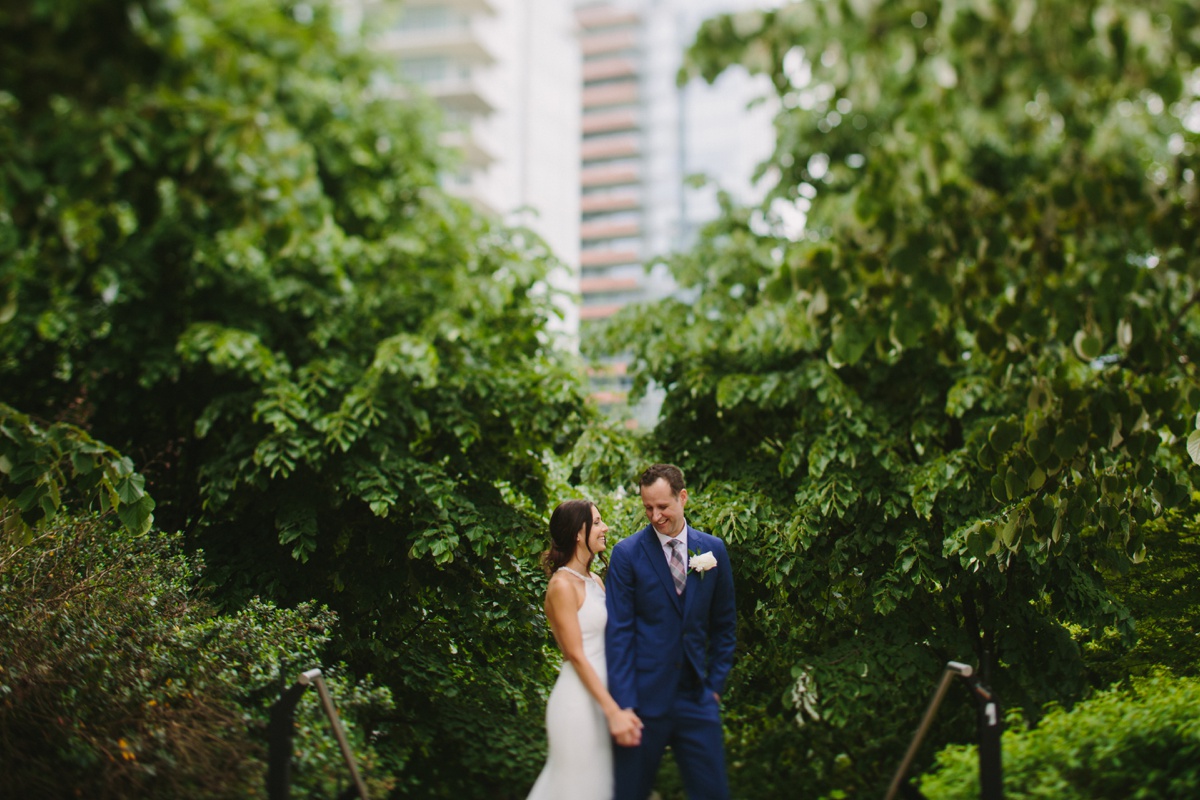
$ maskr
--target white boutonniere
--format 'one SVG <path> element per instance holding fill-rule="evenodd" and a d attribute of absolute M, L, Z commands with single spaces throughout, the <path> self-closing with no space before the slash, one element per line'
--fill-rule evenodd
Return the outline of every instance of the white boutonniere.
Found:
<path fill-rule="evenodd" d="M 699 573 L 702 580 L 705 573 L 717 566 L 717 560 L 711 551 L 701 553 L 689 553 L 689 570 Z"/>

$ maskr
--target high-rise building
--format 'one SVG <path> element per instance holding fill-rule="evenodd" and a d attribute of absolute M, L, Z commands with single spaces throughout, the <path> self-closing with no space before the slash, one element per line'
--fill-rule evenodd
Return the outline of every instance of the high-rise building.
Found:
<path fill-rule="evenodd" d="M 390 89 L 400 100 L 416 89 L 428 94 L 441 108 L 447 125 L 443 142 L 459 153 L 458 169 L 442 178 L 446 188 L 509 223 L 527 226 L 545 241 L 565 267 L 551 277 L 556 286 L 574 294 L 578 291 L 579 226 L 578 157 L 580 107 L 579 46 L 570 4 L 565 0 L 339 0 L 346 30 L 360 33 L 374 49 L 394 59 L 405 82 Z M 572 343 L 578 327 L 578 305 L 572 299 L 562 302 L 564 340 Z"/>
<path fill-rule="evenodd" d="M 591 321 L 605 319 L 627 303 L 662 298 L 674 292 L 673 282 L 664 268 L 645 269 L 654 259 L 689 247 L 701 225 L 718 215 L 717 187 L 746 203 L 761 197 L 750 181 L 756 166 L 768 157 L 774 144 L 773 107 L 765 102 L 751 110 L 752 101 L 772 96 L 766 78 L 753 79 L 743 71 L 728 71 L 712 87 L 697 79 L 678 87 L 676 79 L 684 54 L 703 20 L 721 12 L 750 11 L 765 4 L 751 0 L 577 0 L 576 13 L 583 61 L 580 172 L 582 336 Z M 595 399 L 619 413 L 628 413 L 636 425 L 652 425 L 662 398 L 654 391 L 635 408 L 624 407 L 629 385 L 625 354 L 616 353 L 592 369 Z M 709 182 L 702 186 L 689 185 L 689 176 L 704 175 Z"/>

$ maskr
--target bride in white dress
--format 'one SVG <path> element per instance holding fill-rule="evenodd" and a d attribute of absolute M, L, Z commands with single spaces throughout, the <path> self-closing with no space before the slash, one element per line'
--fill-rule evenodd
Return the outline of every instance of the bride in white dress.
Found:
<path fill-rule="evenodd" d="M 548 758 L 528 800 L 611 800 L 613 794 L 612 741 L 631 746 L 640 743 L 642 723 L 632 711 L 621 709 L 608 692 L 604 642 L 607 614 L 603 583 L 589 569 L 597 553 L 605 549 L 607 528 L 595 506 L 587 500 L 571 500 L 561 503 L 550 516 L 551 546 L 543 558 L 547 569 L 551 574 L 544 607 L 552 630 L 565 659 L 547 705 Z"/>

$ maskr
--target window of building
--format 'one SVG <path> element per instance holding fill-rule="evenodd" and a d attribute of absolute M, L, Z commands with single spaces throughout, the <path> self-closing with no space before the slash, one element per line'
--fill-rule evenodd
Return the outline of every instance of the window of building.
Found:
<path fill-rule="evenodd" d="M 584 133 L 582 135 L 582 142 L 589 144 L 595 144 L 607 142 L 623 142 L 632 138 L 636 138 L 637 134 L 628 130 L 621 130 L 615 132 L 607 131 Z"/>
<path fill-rule="evenodd" d="M 451 28 L 459 26 L 466 22 L 466 18 L 463 14 L 455 12 L 447 6 L 417 6 L 404 9 L 401 14 L 393 29 L 398 32 L 417 31 L 425 31 Z"/>
<path fill-rule="evenodd" d="M 581 196 L 584 196 L 597 198 L 615 196 L 626 196 L 637 192 L 637 188 L 628 184 L 623 185 L 601 184 L 603 185 L 586 186 L 582 188 Z"/>
<path fill-rule="evenodd" d="M 471 71 L 469 65 L 444 56 L 431 56 L 407 58 L 400 61 L 400 68 L 405 78 L 419 85 L 424 85 L 453 78 L 466 79 L 470 77 Z"/>
<path fill-rule="evenodd" d="M 642 159 L 638 158 L 623 157 L 621 158 L 607 160 L 597 164 L 598 167 L 608 168 L 623 167 L 639 167 L 642 163 Z M 589 166 L 590 162 L 584 165 L 585 170 Z"/>
<path fill-rule="evenodd" d="M 582 306 L 586 308 L 595 306 L 622 305 L 640 301 L 645 299 L 645 293 L 638 290 L 626 291 L 600 292 L 588 292 L 582 296 Z"/>
<path fill-rule="evenodd" d="M 615 58 L 625 58 L 636 59 L 640 57 L 639 49 L 631 47 L 631 48 L 616 50 L 604 50 L 600 52 L 590 53 L 585 53 L 583 57 L 583 63 L 587 63 Z"/>
<path fill-rule="evenodd" d="M 613 223 L 641 222 L 643 215 L 641 211 L 602 212 L 586 213 L 582 215 L 581 222 L 586 223 L 598 222 Z"/>
<path fill-rule="evenodd" d="M 641 239 L 636 237 L 627 237 L 623 238 L 601 239 L 588 240 L 581 242 L 581 251 L 604 250 L 631 250 L 639 247 Z"/>
<path fill-rule="evenodd" d="M 444 56 L 428 56 L 402 59 L 400 63 L 401 71 L 407 79 L 419 84 L 427 83 L 443 79 L 450 73 L 450 59 Z"/>
<path fill-rule="evenodd" d="M 645 276 L 646 270 L 639 262 L 600 267 L 583 267 L 581 274 L 582 279 L 640 279 Z"/>
<path fill-rule="evenodd" d="M 636 88 L 640 85 L 628 75 L 615 76 L 617 77 L 595 79 L 587 81 L 584 85 L 584 90 L 613 86 L 633 86 Z"/>

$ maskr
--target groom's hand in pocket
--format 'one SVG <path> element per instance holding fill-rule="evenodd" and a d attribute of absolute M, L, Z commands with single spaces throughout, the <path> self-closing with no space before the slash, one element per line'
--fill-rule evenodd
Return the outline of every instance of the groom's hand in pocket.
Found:
<path fill-rule="evenodd" d="M 643 723 L 632 709 L 622 709 L 609 716 L 608 721 L 610 733 L 618 745 L 626 747 L 634 747 L 640 745 Z"/>

